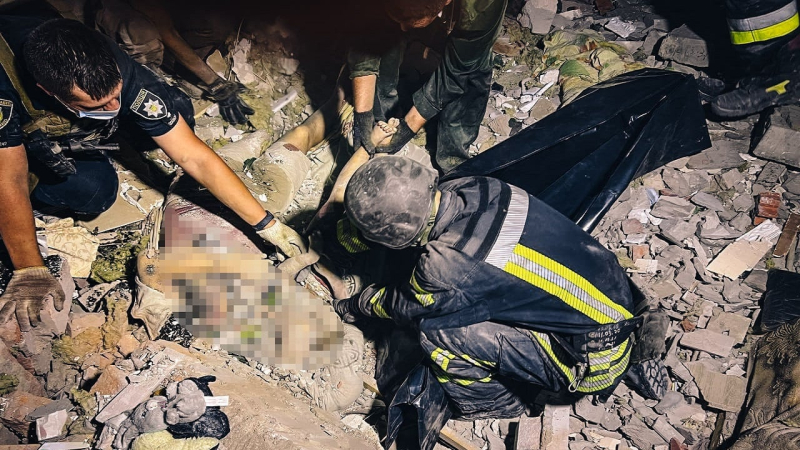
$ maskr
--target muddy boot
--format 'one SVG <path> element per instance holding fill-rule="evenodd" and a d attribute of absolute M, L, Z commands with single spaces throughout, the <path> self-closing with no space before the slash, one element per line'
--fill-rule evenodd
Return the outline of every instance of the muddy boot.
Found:
<path fill-rule="evenodd" d="M 314 403 L 319 407 L 327 411 L 338 411 L 346 408 L 354 403 L 359 397 L 363 389 L 363 381 L 358 373 L 358 369 L 362 360 L 364 348 L 364 338 L 362 332 L 352 325 L 344 324 L 344 344 L 340 354 L 335 363 L 328 367 L 331 376 L 325 385 L 321 384 L 322 380 L 318 379 L 311 381 L 307 373 L 302 374 L 307 378 L 301 378 L 298 384 L 311 396 Z"/>
<path fill-rule="evenodd" d="M 149 237 L 147 245 L 137 256 L 137 274 L 135 279 L 136 289 L 136 298 L 130 313 L 132 317 L 143 321 L 149 337 L 154 340 L 158 337 L 160 331 L 172 313 L 171 307 L 165 297 L 158 268 L 158 247 L 163 216 L 163 206 L 152 210 L 145 221 L 143 235 Z"/>

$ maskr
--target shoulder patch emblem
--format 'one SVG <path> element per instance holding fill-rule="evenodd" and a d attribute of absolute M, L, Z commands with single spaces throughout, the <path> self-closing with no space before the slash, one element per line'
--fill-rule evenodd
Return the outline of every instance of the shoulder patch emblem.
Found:
<path fill-rule="evenodd" d="M 13 110 L 13 103 L 9 100 L 4 99 L 0 99 L 0 129 L 4 128 L 9 122 L 11 118 Z"/>
<path fill-rule="evenodd" d="M 165 118 L 169 115 L 165 104 L 158 96 L 147 90 L 142 88 L 130 108 L 133 112 L 142 117 L 149 120 L 157 120 Z"/>

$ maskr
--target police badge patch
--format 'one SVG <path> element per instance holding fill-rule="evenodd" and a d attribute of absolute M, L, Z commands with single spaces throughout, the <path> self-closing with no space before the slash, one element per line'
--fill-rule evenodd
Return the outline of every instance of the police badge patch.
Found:
<path fill-rule="evenodd" d="M 170 116 L 169 111 L 167 111 L 165 103 L 156 95 L 145 89 L 140 89 L 139 93 L 130 108 L 135 113 L 148 120 L 158 120 Z"/>
<path fill-rule="evenodd" d="M 13 102 L 5 99 L 0 99 L 0 129 L 4 128 L 9 122 L 11 118 L 13 110 Z"/>

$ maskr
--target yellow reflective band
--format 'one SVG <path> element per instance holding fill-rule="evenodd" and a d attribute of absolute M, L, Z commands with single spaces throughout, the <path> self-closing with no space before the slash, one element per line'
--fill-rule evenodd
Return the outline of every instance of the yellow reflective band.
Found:
<path fill-rule="evenodd" d="M 590 362 L 587 376 L 578 382 L 576 389 L 579 392 L 587 393 L 599 391 L 609 387 L 626 371 L 630 358 L 630 338 L 617 347 L 599 352 L 589 353 Z M 541 346 L 552 361 L 565 376 L 570 386 L 575 380 L 575 376 L 571 368 L 561 362 L 552 347 L 548 335 L 540 332 L 531 331 L 532 335 Z"/>
<path fill-rule="evenodd" d="M 800 26 L 800 16 L 796 13 L 787 19 L 776 24 L 763 28 L 754 30 L 738 31 L 730 30 L 731 40 L 734 45 L 742 45 L 766 41 L 788 35 Z"/>
<path fill-rule="evenodd" d="M 466 378 L 459 377 L 445 372 L 437 366 L 433 366 L 432 368 L 438 382 L 445 384 L 449 382 L 453 382 L 461 386 L 468 386 L 478 382 L 489 383 L 492 379 L 492 375 L 490 375 L 480 379 Z"/>
<path fill-rule="evenodd" d="M 531 333 L 537 341 L 540 344 L 552 361 L 566 377 L 571 385 L 574 380 L 574 375 L 569 367 L 562 363 L 553 350 L 549 338 L 548 334 L 532 331 Z"/>
<path fill-rule="evenodd" d="M 465 354 L 459 356 L 466 361 L 476 366 L 484 368 L 494 368 L 496 365 L 496 363 L 488 361 L 480 360 L 476 358 L 473 358 Z"/>
<path fill-rule="evenodd" d="M 779 83 L 766 89 L 766 92 L 775 92 L 780 95 L 782 95 L 786 93 L 786 87 L 790 82 L 790 80 L 786 80 L 784 81 Z"/>
<path fill-rule="evenodd" d="M 450 361 L 455 358 L 455 355 L 450 352 L 442 348 L 438 348 L 431 353 L 431 358 L 441 369 L 446 371 Z"/>
<path fill-rule="evenodd" d="M 371 249 L 359 239 L 356 231 L 348 219 L 341 219 L 337 224 L 337 238 L 340 244 L 350 253 L 359 253 Z"/>
<path fill-rule="evenodd" d="M 419 303 L 426 307 L 432 305 L 435 301 L 432 294 L 425 289 L 421 288 L 415 277 L 415 269 L 411 276 L 410 283 L 412 288 L 415 292 L 415 297 Z"/>
<path fill-rule="evenodd" d="M 600 324 L 607 324 L 617 322 L 634 317 L 626 309 L 612 301 L 604 294 L 587 280 L 567 267 L 544 255 L 522 245 L 518 244 L 515 248 L 511 259 L 504 268 L 505 271 L 535 286 L 560 299 L 573 308 Z"/>
<path fill-rule="evenodd" d="M 372 296 L 369 301 L 372 306 L 373 311 L 378 317 L 386 319 L 390 319 L 390 316 L 388 315 L 380 302 L 385 294 L 385 288 L 381 288 L 374 294 Z"/>

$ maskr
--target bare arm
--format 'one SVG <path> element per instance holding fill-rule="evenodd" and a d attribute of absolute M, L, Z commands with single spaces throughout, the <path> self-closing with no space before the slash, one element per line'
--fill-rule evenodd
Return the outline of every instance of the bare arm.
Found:
<path fill-rule="evenodd" d="M 9 253 L 15 269 L 19 269 L 44 265 L 37 243 L 33 216 L 28 187 L 28 167 L 26 154 L 24 146 L 18 146 L 0 149 L 3 156 L 3 162 L 0 166 L 0 227 L 0 234 Z"/>
<path fill-rule="evenodd" d="M 170 157 L 191 176 L 210 191 L 214 196 L 250 225 L 254 225 L 264 218 L 265 212 L 261 205 L 253 198 L 251 193 L 242 182 L 217 154 L 212 151 L 205 143 L 198 139 L 181 116 L 178 123 L 172 130 L 161 136 L 155 137 L 154 140 L 164 151 Z"/>
<path fill-rule="evenodd" d="M 377 79 L 376 75 L 357 76 L 352 80 L 354 108 L 356 112 L 362 112 L 371 111 L 374 105 L 374 101 Z"/>
<path fill-rule="evenodd" d="M 162 7 L 160 2 L 156 0 L 135 0 L 132 3 L 135 8 L 144 14 L 154 23 L 166 48 L 172 52 L 180 63 L 194 74 L 205 84 L 209 85 L 218 80 L 219 76 L 201 59 L 179 34 L 175 28 L 172 20 L 167 10 Z"/>

